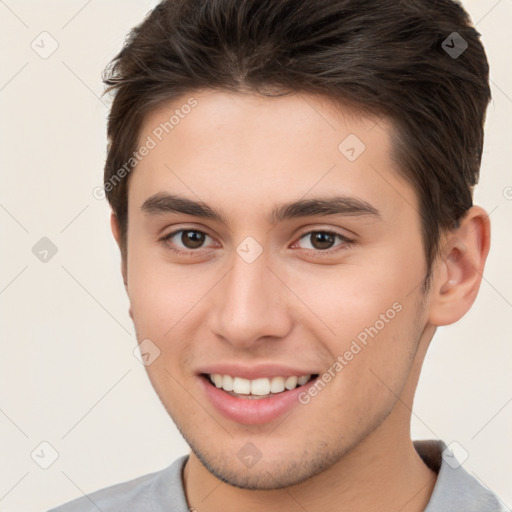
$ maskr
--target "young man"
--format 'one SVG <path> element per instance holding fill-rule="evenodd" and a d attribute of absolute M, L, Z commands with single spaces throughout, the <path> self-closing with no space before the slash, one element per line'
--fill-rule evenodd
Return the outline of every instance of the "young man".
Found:
<path fill-rule="evenodd" d="M 490 98 L 487 60 L 478 35 L 462 7 L 453 1 L 339 0 L 175 0 L 161 2 L 133 32 L 104 78 L 115 94 L 108 126 L 109 143 L 104 188 L 112 208 L 112 229 L 122 255 L 122 274 L 131 305 L 130 312 L 152 385 L 192 451 L 161 471 L 90 494 L 55 511 L 296 511 L 500 511 L 500 501 L 457 464 L 442 440 L 411 442 L 410 423 L 413 398 L 426 352 L 437 327 L 454 323 L 469 310 L 477 295 L 489 247 L 490 229 L 486 211 L 472 204 L 472 192 L 479 175 L 486 107 Z"/>

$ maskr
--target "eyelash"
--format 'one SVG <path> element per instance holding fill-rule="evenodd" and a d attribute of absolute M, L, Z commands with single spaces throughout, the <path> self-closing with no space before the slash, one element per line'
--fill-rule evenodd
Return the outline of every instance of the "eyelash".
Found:
<path fill-rule="evenodd" d="M 328 234 L 329 235 L 340 238 L 343 242 L 333 248 L 324 250 L 318 249 L 303 249 L 316 257 L 320 257 L 323 255 L 329 255 L 348 249 L 355 240 L 350 239 L 338 232 L 330 230 L 313 230 L 301 234 L 297 241 L 299 241 L 306 236 L 316 233 Z M 160 241 L 166 248 L 179 255 L 190 255 L 199 252 L 201 248 L 194 250 L 183 250 L 172 247 L 169 241 L 176 235 L 183 232 L 194 232 L 203 234 L 209 236 L 207 233 L 196 229 L 180 229 L 172 232 L 160 239 Z"/>

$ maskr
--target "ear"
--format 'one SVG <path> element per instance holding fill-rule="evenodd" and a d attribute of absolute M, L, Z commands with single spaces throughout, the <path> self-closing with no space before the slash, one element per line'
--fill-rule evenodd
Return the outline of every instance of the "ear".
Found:
<path fill-rule="evenodd" d="M 443 248 L 436 263 L 431 294 L 431 304 L 429 316 L 430 322 L 435 326 L 449 325 L 459 320 L 470 309 L 476 298 L 481 282 L 485 264 L 490 245 L 490 222 L 487 213 L 481 207 L 475 206 L 469 210 L 461 221 L 458 227 L 445 235 Z"/>
<path fill-rule="evenodd" d="M 118 218 L 113 211 L 111 214 L 111 229 L 114 237 L 119 247 L 121 254 L 121 271 L 125 288 L 127 287 L 127 278 L 126 257 L 121 238 L 121 230 L 119 224 Z"/>

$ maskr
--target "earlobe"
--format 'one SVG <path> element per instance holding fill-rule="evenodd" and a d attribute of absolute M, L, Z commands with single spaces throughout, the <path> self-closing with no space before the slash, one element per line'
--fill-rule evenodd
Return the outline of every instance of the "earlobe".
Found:
<path fill-rule="evenodd" d="M 490 224 L 487 213 L 481 207 L 472 207 L 461 221 L 459 227 L 446 235 L 444 245 L 436 265 L 431 297 L 430 322 L 437 326 L 452 324 L 461 318 L 470 309 L 476 298 L 481 282 L 486 260 L 490 245 Z"/>

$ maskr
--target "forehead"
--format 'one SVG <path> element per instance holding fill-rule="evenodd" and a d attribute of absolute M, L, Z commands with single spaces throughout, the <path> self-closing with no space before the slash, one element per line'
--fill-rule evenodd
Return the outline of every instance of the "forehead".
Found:
<path fill-rule="evenodd" d="M 300 94 L 281 97 L 265 97 L 213 91 L 202 91 L 159 106 L 146 117 L 139 136 L 139 148 L 146 144 L 152 147 L 139 162 L 132 174 L 129 190 L 130 204 L 139 208 L 146 198 L 161 191 L 168 191 L 216 205 L 228 214 L 231 207 L 248 216 L 254 211 L 270 210 L 275 204 L 288 202 L 292 199 L 336 193 L 357 197 L 372 204 L 380 210 L 395 214 L 399 208 L 415 209 L 416 200 L 414 191 L 400 176 L 391 157 L 391 124 L 385 119 L 367 116 L 341 107 L 322 97 Z"/>

